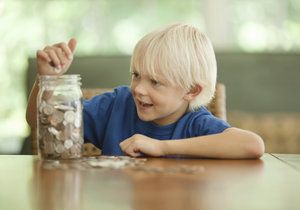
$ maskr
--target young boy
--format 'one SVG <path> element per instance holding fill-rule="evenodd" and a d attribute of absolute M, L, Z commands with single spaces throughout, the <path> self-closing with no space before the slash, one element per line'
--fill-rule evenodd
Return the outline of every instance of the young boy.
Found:
<path fill-rule="evenodd" d="M 84 139 L 100 148 L 103 155 L 122 155 L 126 154 L 134 157 L 143 155 L 156 156 L 168 156 L 172 155 L 214 158 L 240 159 L 245 158 L 260 158 L 264 152 L 264 142 L 258 135 L 246 130 L 231 127 L 225 122 L 215 117 L 202 106 L 209 103 L 213 96 L 215 90 L 217 70 L 214 50 L 208 38 L 193 26 L 182 24 L 175 24 L 148 34 L 139 41 L 134 50 L 131 61 L 131 69 L 132 77 L 130 89 L 124 86 L 118 87 L 111 93 L 105 93 L 83 103 Z M 37 61 L 38 75 L 61 75 L 65 73 L 71 64 L 76 46 L 76 41 L 72 39 L 67 43 L 61 43 L 46 47 L 42 50 L 37 51 Z M 36 127 L 36 96 L 39 88 L 36 83 L 31 93 L 27 111 L 27 121 L 31 127 Z"/>

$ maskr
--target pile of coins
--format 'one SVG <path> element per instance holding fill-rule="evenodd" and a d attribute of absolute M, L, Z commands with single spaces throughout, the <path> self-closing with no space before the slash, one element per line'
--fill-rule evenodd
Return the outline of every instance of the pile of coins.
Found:
<path fill-rule="evenodd" d="M 91 157 L 87 158 L 85 162 L 90 166 L 94 168 L 104 168 L 115 169 L 119 169 L 127 167 L 135 167 L 144 164 L 146 161 L 146 159 L 142 158 L 135 158 L 127 156 L 98 156 L 96 157 Z"/>
<path fill-rule="evenodd" d="M 147 159 L 143 158 L 135 158 L 127 156 L 92 156 L 88 157 L 84 157 L 79 160 L 51 160 L 43 161 L 42 165 L 44 169 L 50 170 L 57 169 L 61 169 L 65 170 L 72 169 L 84 170 L 89 169 L 114 169 L 133 168 L 138 167 L 146 163 Z"/>
<path fill-rule="evenodd" d="M 51 96 L 50 99 L 41 99 L 38 109 L 38 137 L 39 151 L 42 159 L 71 159 L 80 158 L 82 155 L 82 147 L 83 143 L 82 130 L 82 106 L 80 100 L 71 101 L 65 102 L 68 100 L 61 100 L 61 102 L 55 100 L 51 100 Z"/>
<path fill-rule="evenodd" d="M 60 160 L 49 161 L 43 162 L 43 168 L 49 170 L 61 169 L 65 170 L 72 169 L 84 170 L 91 169 L 107 169 L 120 170 L 124 169 L 128 170 L 132 170 L 149 174 L 159 174 L 166 175 L 170 174 L 194 175 L 206 172 L 204 166 L 192 165 L 178 164 L 171 166 L 167 166 L 151 165 L 151 159 L 148 165 L 147 163 L 148 159 L 144 158 L 137 158 L 126 156 L 92 156 L 90 157 L 85 157 L 79 160 L 80 161 L 74 160 L 70 160 L 68 161 L 64 160 L 58 161 Z"/>

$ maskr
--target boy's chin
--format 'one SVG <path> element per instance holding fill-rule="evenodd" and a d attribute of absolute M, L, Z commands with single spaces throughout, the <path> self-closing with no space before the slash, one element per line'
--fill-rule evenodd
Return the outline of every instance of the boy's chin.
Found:
<path fill-rule="evenodd" d="M 140 120 L 147 122 L 153 121 L 153 119 L 149 116 L 142 115 L 139 113 L 137 113 Z"/>

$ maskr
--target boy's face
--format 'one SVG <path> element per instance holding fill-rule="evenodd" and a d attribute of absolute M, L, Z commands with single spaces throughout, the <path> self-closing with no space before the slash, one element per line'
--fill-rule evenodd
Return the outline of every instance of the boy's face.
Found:
<path fill-rule="evenodd" d="M 144 121 L 151 121 L 159 125 L 167 125 L 176 122 L 186 111 L 188 107 L 188 101 L 183 98 L 186 94 L 184 90 L 178 86 L 173 86 L 167 83 L 167 81 L 160 77 L 156 80 L 152 79 L 149 75 L 132 72 L 131 89 L 132 93 L 137 109 L 137 113 L 140 119 Z"/>

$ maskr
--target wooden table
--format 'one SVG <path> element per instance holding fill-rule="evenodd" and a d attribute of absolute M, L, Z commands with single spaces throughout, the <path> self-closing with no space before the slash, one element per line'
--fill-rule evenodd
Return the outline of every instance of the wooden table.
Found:
<path fill-rule="evenodd" d="M 133 169 L 118 169 L 84 168 L 78 167 L 78 163 L 72 163 L 70 168 L 49 169 L 35 156 L 0 156 L 0 210 L 86 210 L 90 209 L 119 210 L 153 210 L 166 209 L 175 210 L 179 209 L 190 210 L 198 209 L 209 210 L 276 210 L 280 209 L 287 210 L 300 209 L 300 171 L 289 163 L 280 159 L 280 155 L 265 154 L 260 160 L 221 160 L 199 159 L 167 159 L 153 158 L 146 161 L 144 167 L 164 170 L 156 170 L 148 171 Z M 182 168 L 197 168 L 196 172 L 189 173 L 172 170 Z M 294 159 L 300 160 L 300 155 L 294 155 Z"/>
<path fill-rule="evenodd" d="M 280 160 L 284 162 L 297 170 L 300 171 L 300 154 L 271 154 Z"/>

